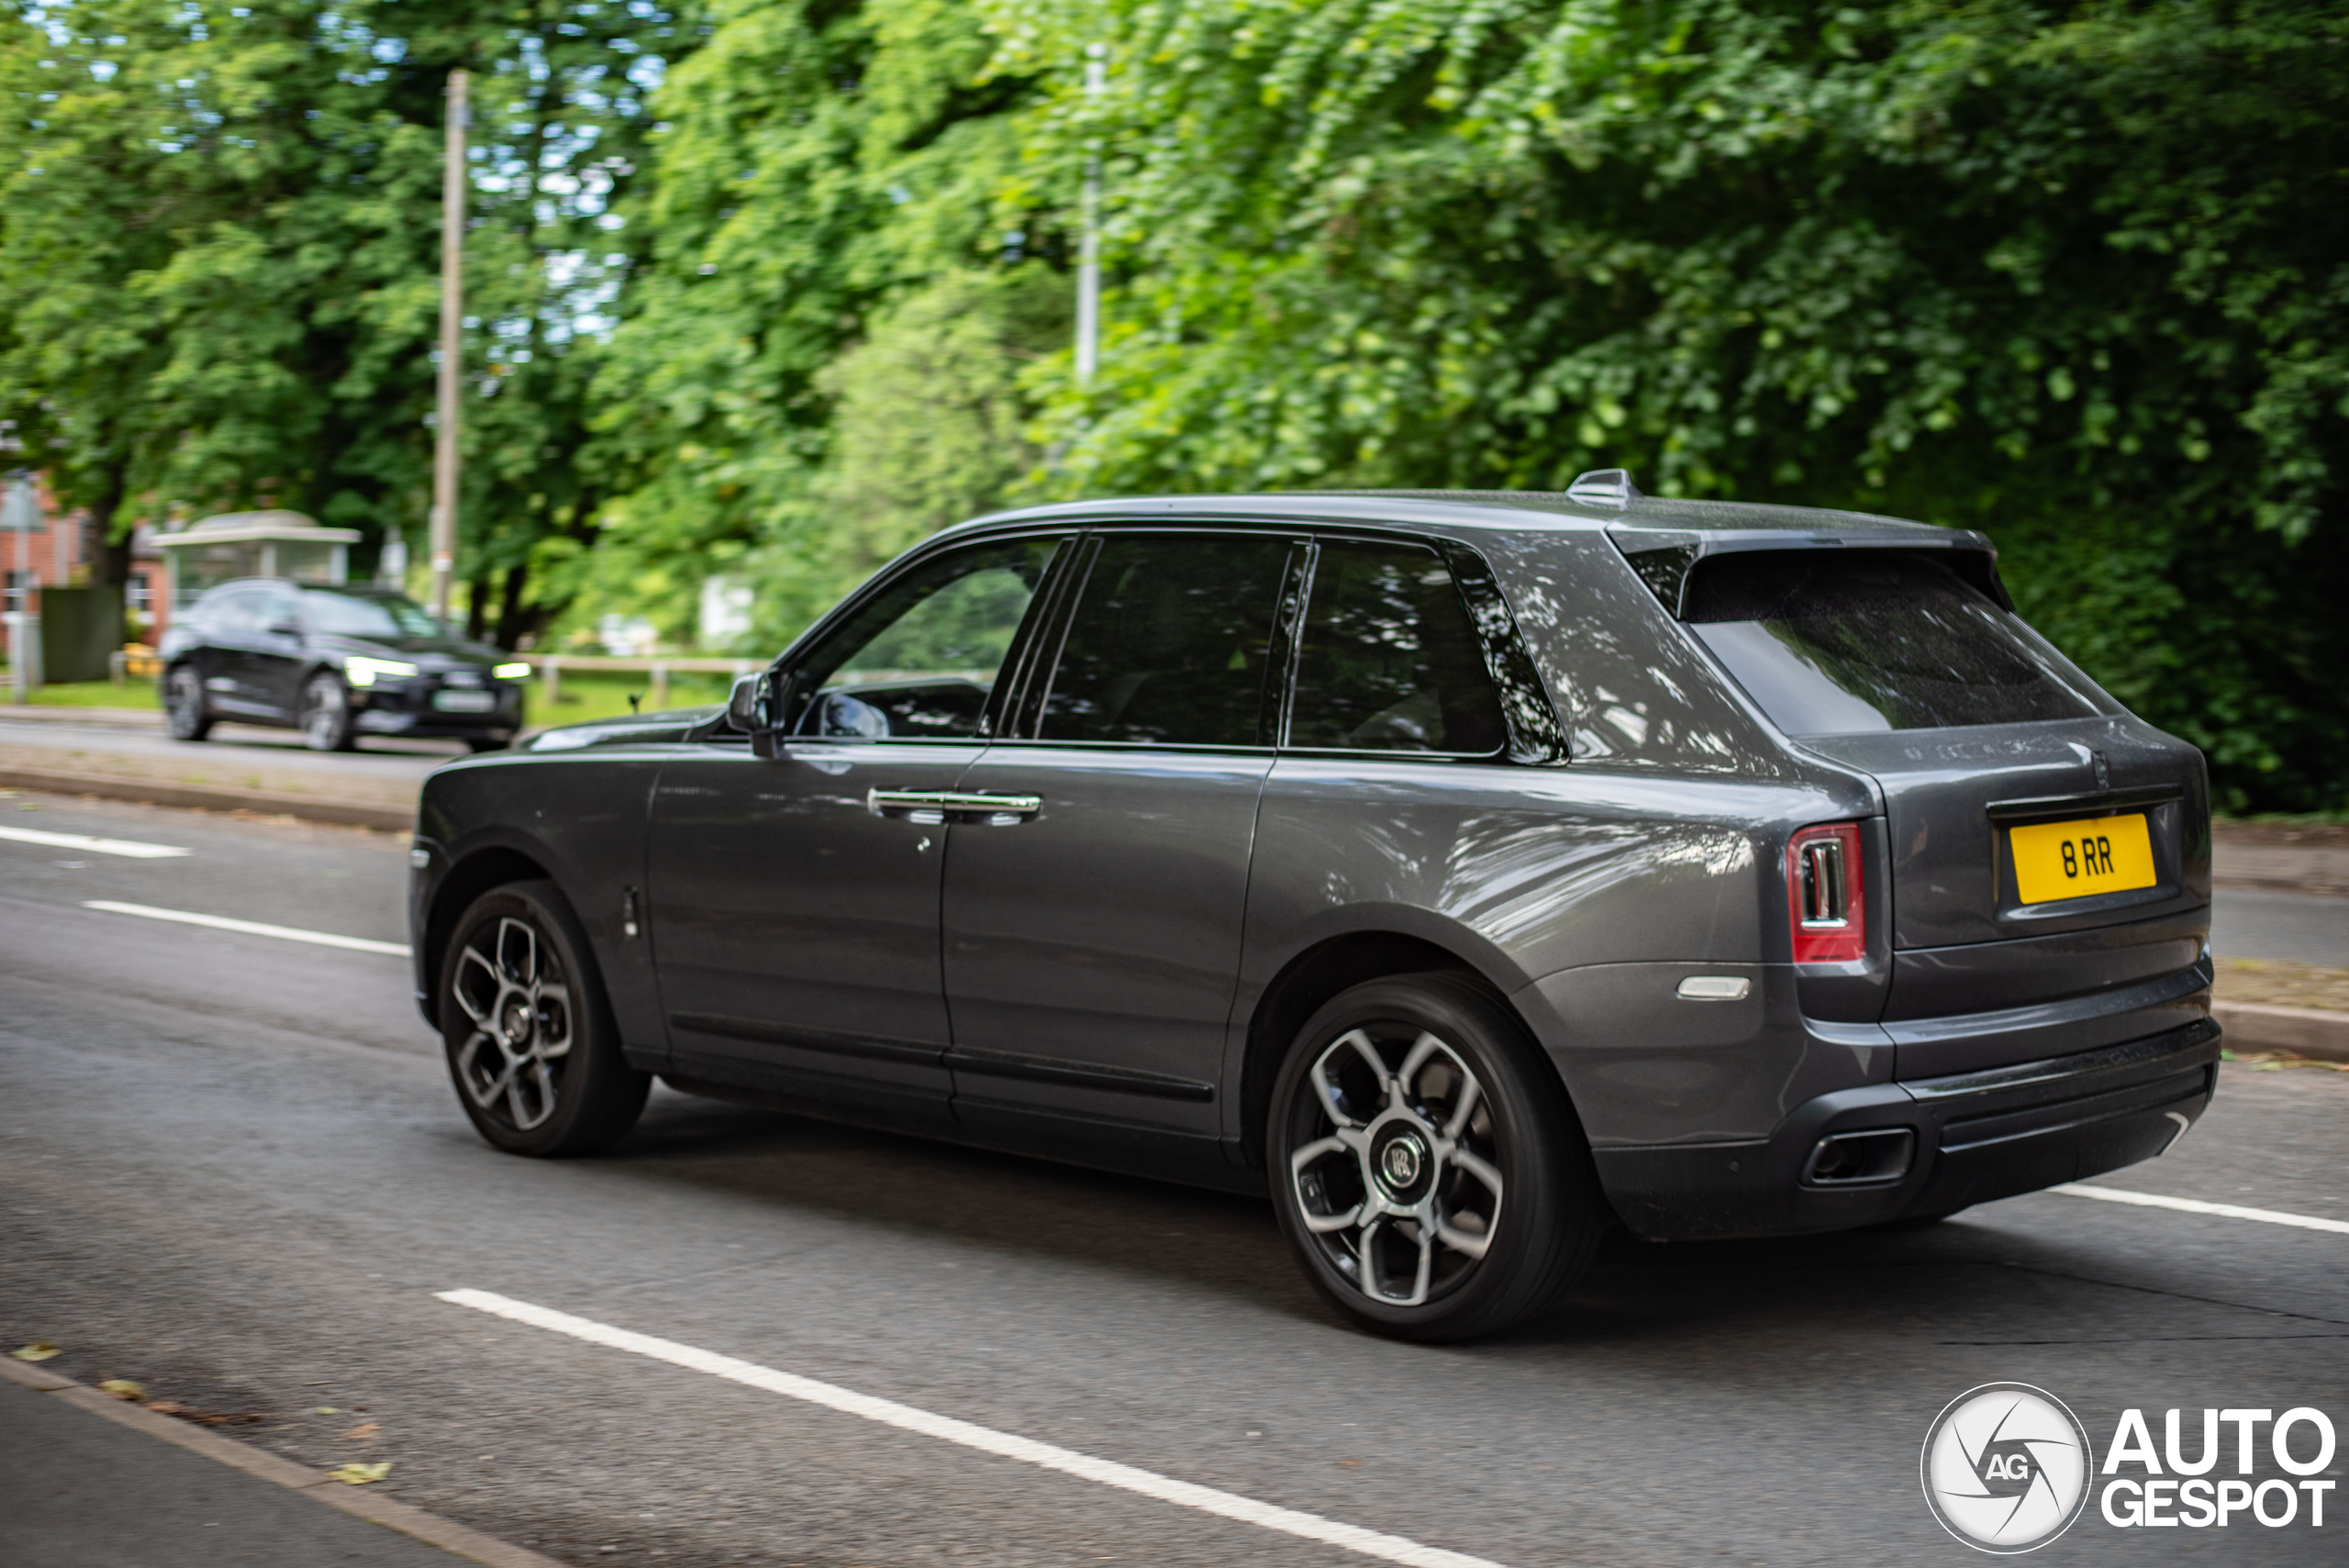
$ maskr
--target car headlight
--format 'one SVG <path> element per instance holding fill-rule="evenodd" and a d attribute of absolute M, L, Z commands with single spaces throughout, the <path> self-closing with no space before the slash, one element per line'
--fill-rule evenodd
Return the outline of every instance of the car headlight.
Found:
<path fill-rule="evenodd" d="M 494 666 L 490 672 L 492 678 L 506 680 L 526 679 L 530 673 L 530 666 L 525 662 L 513 662 Z"/>
<path fill-rule="evenodd" d="M 409 677 L 418 673 L 418 667 L 414 663 L 352 655 L 344 657 L 343 669 L 349 684 L 355 687 L 371 687 L 380 678 L 387 679 Z"/>

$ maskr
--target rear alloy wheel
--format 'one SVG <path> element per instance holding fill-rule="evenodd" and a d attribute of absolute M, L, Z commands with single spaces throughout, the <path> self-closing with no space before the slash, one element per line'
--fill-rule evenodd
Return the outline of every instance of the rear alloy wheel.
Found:
<path fill-rule="evenodd" d="M 164 677 L 162 696 L 168 733 L 175 740 L 193 742 L 206 740 L 214 722 L 201 674 L 192 663 L 175 664 Z"/>
<path fill-rule="evenodd" d="M 589 1153 L 615 1142 L 633 1126 L 649 1093 L 650 1076 L 626 1065 L 584 934 L 552 883 L 513 884 L 483 895 L 464 915 L 443 962 L 440 989 L 443 1035 L 451 1072 L 465 1112 L 486 1140 L 507 1151 L 537 1155 Z"/>
<path fill-rule="evenodd" d="M 321 671 L 311 675 L 304 685 L 296 720 L 306 746 L 317 751 L 338 751 L 351 749 L 354 740 L 354 721 L 345 684 L 331 673 Z"/>
<path fill-rule="evenodd" d="M 1309 1278 L 1338 1309 L 1359 1325 L 1386 1335 L 1432 1342 L 1493 1333 L 1546 1310 L 1586 1263 L 1607 1215 L 1580 1130 L 1553 1073 L 1505 1009 L 1472 981 L 1444 973 L 1373 981 L 1341 993 L 1310 1019 L 1292 1048 L 1274 1094 L 1266 1162 L 1282 1223 Z"/>

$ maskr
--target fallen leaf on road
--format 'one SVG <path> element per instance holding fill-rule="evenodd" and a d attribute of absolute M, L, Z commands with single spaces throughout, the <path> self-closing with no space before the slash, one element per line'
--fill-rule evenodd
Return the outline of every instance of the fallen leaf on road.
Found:
<path fill-rule="evenodd" d="M 383 1481 L 393 1467 L 389 1462 L 371 1463 L 356 1462 L 347 1463 L 329 1473 L 330 1478 L 355 1485 Z"/>
<path fill-rule="evenodd" d="M 119 1399 L 133 1402 L 144 1401 L 146 1392 L 139 1383 L 126 1379 L 105 1379 L 97 1385 L 99 1390 Z"/>
<path fill-rule="evenodd" d="M 380 1423 L 370 1421 L 356 1425 L 343 1435 L 346 1440 L 365 1440 L 376 1437 L 382 1431 Z"/>
<path fill-rule="evenodd" d="M 312 1408 L 311 1413 L 315 1415 L 332 1415 L 345 1413 L 339 1407 L 322 1406 Z"/>
<path fill-rule="evenodd" d="M 13 1358 L 30 1362 L 37 1362 L 49 1360 L 61 1353 L 61 1347 L 46 1340 L 36 1340 L 9 1352 Z"/>
<path fill-rule="evenodd" d="M 1358 1458 L 1344 1458 L 1337 1462 L 1341 1467 L 1355 1468 L 1362 1466 L 1364 1462 Z"/>
<path fill-rule="evenodd" d="M 147 1407 L 150 1410 L 160 1414 L 173 1415 L 185 1413 L 187 1408 L 175 1401 L 165 1400 L 150 1403 Z"/>

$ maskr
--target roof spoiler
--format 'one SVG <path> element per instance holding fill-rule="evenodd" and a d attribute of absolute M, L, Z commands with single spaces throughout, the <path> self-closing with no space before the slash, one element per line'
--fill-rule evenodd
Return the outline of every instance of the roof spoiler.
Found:
<path fill-rule="evenodd" d="M 1997 550 L 1984 535 L 1968 530 L 1947 530 L 1914 525 L 1900 528 L 1841 530 L 1831 533 L 1760 529 L 1711 532 L 1613 525 L 1607 531 L 1611 541 L 1670 616 L 1685 619 L 1687 588 L 1700 560 L 1734 553 L 1822 550 L 1879 550 L 1943 556 L 1957 575 L 2009 614 L 2016 608 L 1997 572 Z"/>

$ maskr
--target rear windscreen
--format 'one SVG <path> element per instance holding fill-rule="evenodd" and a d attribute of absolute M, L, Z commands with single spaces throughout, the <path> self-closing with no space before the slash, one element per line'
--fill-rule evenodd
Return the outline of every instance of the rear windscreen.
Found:
<path fill-rule="evenodd" d="M 2089 717 L 2101 711 L 2086 682 L 2019 620 L 1939 559 L 1891 552 L 1809 550 L 1733 553 L 1701 561 L 1689 584 L 1683 618 L 1780 728 L 1794 736 L 1982 725 Z"/>

